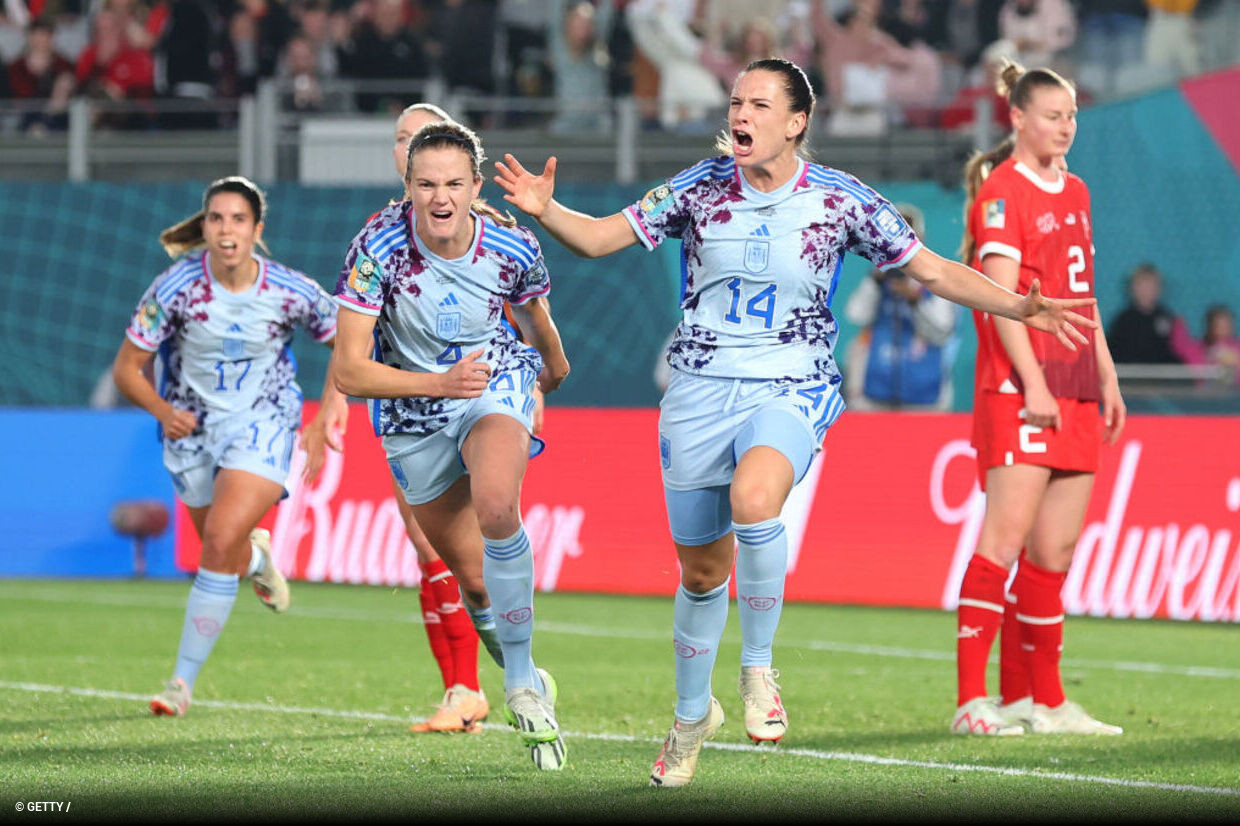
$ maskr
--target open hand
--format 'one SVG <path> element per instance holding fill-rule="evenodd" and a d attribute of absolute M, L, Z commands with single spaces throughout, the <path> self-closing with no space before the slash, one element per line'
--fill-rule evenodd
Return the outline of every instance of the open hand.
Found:
<path fill-rule="evenodd" d="M 1092 307 L 1097 303 L 1096 298 L 1064 299 L 1050 299 L 1041 294 L 1039 280 L 1034 278 L 1027 295 L 1023 296 L 1017 308 L 1021 320 L 1030 327 L 1055 335 L 1064 346 L 1073 351 L 1077 350 L 1076 343 L 1088 344 L 1090 339 L 1077 328 L 1097 329 L 1099 325 L 1093 318 L 1073 312 L 1072 308 Z"/>
<path fill-rule="evenodd" d="M 504 199 L 523 212 L 536 219 L 540 217 L 553 196 L 557 161 L 554 156 L 549 157 L 541 174 L 536 176 L 524 168 L 512 154 L 505 154 L 504 161 L 494 163 L 498 173 L 493 179 L 505 192 Z"/>

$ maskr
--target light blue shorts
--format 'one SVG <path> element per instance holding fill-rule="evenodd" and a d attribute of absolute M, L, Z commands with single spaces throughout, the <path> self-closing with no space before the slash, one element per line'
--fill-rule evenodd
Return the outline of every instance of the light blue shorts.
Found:
<path fill-rule="evenodd" d="M 297 438 L 297 430 L 267 415 L 241 413 L 210 423 L 205 429 L 178 440 L 164 439 L 163 459 L 179 498 L 189 507 L 203 507 L 212 504 L 215 475 L 223 468 L 245 471 L 270 480 L 284 486 L 290 470 L 292 454 Z"/>
<path fill-rule="evenodd" d="M 791 462 L 796 482 L 801 480 L 821 446 L 827 430 L 845 409 L 839 385 L 815 380 L 797 383 L 705 377 L 674 371 L 660 408 L 659 449 L 671 533 L 676 542 L 686 545 L 708 544 L 731 530 L 729 488 L 738 460 L 752 447 L 761 445 L 775 448 Z"/>
<path fill-rule="evenodd" d="M 501 373 L 494 375 L 482 396 L 468 401 L 445 427 L 428 436 L 394 434 L 382 437 L 382 442 L 392 473 L 408 503 L 414 505 L 426 503 L 440 496 L 458 479 L 468 472 L 461 458 L 461 447 L 475 424 L 485 415 L 500 414 L 517 419 L 531 432 L 535 403 L 533 392 L 537 375 L 528 369 Z M 529 457 L 533 458 L 543 451 L 546 442 L 531 433 Z"/>

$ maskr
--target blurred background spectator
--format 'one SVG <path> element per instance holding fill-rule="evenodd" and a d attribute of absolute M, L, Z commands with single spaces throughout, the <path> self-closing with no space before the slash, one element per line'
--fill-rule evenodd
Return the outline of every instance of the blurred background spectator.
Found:
<path fill-rule="evenodd" d="M 365 4 L 357 4 L 364 12 L 341 51 L 342 71 L 349 77 L 365 80 L 384 80 L 425 81 L 430 75 L 431 66 L 427 46 L 411 24 L 410 15 L 413 10 L 405 0 L 367 0 Z M 357 97 L 357 108 L 364 112 L 385 112 L 394 114 L 402 109 L 409 94 L 393 91 L 385 93 L 360 93 Z"/>
<path fill-rule="evenodd" d="M 1204 336 L 1199 340 L 1194 339 L 1183 326 L 1177 327 L 1173 340 L 1174 347 L 1185 363 L 1196 365 L 1213 365 L 1222 369 L 1221 381 L 1232 386 L 1240 383 L 1240 339 L 1237 335 L 1235 316 L 1229 308 L 1219 303 L 1209 307 L 1205 314 Z"/>
<path fill-rule="evenodd" d="M 606 46 L 612 23 L 610 3 L 600 3 L 597 8 L 587 0 L 557 0 L 552 4 L 555 9 L 555 23 L 549 26 L 549 53 L 557 111 L 551 122 L 551 130 L 559 134 L 594 133 L 610 129 L 612 121 L 610 111 L 603 106 L 610 96 L 611 59 Z"/>
<path fill-rule="evenodd" d="M 232 16 L 230 24 L 230 36 L 239 95 L 253 93 L 259 80 L 273 77 L 279 64 L 279 57 L 294 31 L 294 22 L 283 0 L 240 0 L 239 7 Z"/>
<path fill-rule="evenodd" d="M 449 92 L 482 95 L 494 94 L 496 90 L 494 66 L 494 33 L 496 17 L 496 5 L 494 0 L 441 0 L 437 10 L 431 14 L 428 29 L 428 47 L 438 67 L 439 73 Z M 467 120 L 485 129 L 493 125 L 490 114 L 467 110 L 463 113 Z"/>
<path fill-rule="evenodd" d="M 1183 362 L 1172 347 L 1173 336 L 1177 326 L 1183 327 L 1185 323 L 1162 303 L 1163 282 L 1161 273 L 1152 263 L 1144 262 L 1137 265 L 1127 279 L 1128 303 L 1115 317 L 1107 328 L 1106 338 L 1115 363 L 1176 364 Z"/>
<path fill-rule="evenodd" d="M 863 330 L 849 345 L 844 381 L 849 408 L 864 410 L 950 410 L 952 405 L 951 366 L 955 352 L 956 305 L 931 293 L 917 281 L 899 269 L 883 271 L 874 267 L 849 297 L 845 307 L 845 317 Z M 924 241 L 925 227 L 922 211 L 912 204 L 896 204 L 897 210 Z"/>
<path fill-rule="evenodd" d="M 700 63 L 703 39 L 689 25 L 698 19 L 695 0 L 634 0 L 626 5 L 626 19 L 636 45 L 658 72 L 658 121 L 664 128 L 679 131 L 701 133 L 712 132 L 727 101 L 727 95 L 720 81 Z"/>
<path fill-rule="evenodd" d="M 91 41 L 78 57 L 75 72 L 78 92 L 101 102 L 148 99 L 153 95 L 154 67 L 151 52 L 129 44 L 125 18 L 112 11 L 104 8 L 95 15 Z M 152 121 L 147 113 L 128 111 L 112 111 L 106 105 L 96 110 L 95 126 L 105 128 L 133 128 L 147 125 Z"/>
<path fill-rule="evenodd" d="M 1016 51 L 1014 58 L 1026 68 L 1049 67 L 1072 74 L 1066 63 L 1065 53 L 1076 39 L 1076 19 L 1074 10 L 1067 0 L 1007 0 L 999 13 L 999 36 L 1015 45 Z"/>
<path fill-rule="evenodd" d="M 1145 33 L 1145 59 L 1148 65 L 1167 71 L 1176 78 L 1199 72 L 1202 68 L 1193 13 L 1197 5 L 1197 0 L 1144 0 L 1149 9 L 1149 18 Z"/>
<path fill-rule="evenodd" d="M 221 17 L 207 0 L 173 0 L 168 10 L 168 15 L 155 49 L 155 69 L 156 91 L 162 97 L 173 100 L 207 102 L 222 94 L 219 82 L 223 66 L 219 57 L 224 35 Z M 161 115 L 160 124 L 169 128 L 206 128 L 217 122 L 217 115 L 208 111 L 190 112 L 170 111 Z"/>
<path fill-rule="evenodd" d="M 1110 95 L 1124 88 L 1124 78 L 1141 64 L 1143 54 L 1146 11 L 1144 0 L 1091 0 L 1080 4 L 1079 35 L 1076 52 L 1077 71 L 1080 84 L 1095 94 Z"/>
<path fill-rule="evenodd" d="M 47 20 L 41 18 L 31 21 L 27 28 L 25 50 L 7 66 L 4 76 L 0 81 L 0 96 L 11 96 L 17 99 L 31 101 L 45 101 L 41 108 L 22 112 L 18 127 L 29 134 L 66 129 L 68 101 L 75 85 L 74 65 L 54 49 L 53 39 L 54 26 Z"/>

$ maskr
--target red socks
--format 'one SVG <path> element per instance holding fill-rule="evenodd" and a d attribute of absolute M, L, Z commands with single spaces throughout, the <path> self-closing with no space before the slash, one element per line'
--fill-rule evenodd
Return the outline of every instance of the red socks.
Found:
<path fill-rule="evenodd" d="M 1017 574 L 1005 598 L 1005 608 L 1000 633 L 1000 691 L 1003 703 L 1008 704 L 1031 695 L 1031 689 L 1027 652 L 1022 649 L 1022 637 L 1017 615 L 1019 596 L 1020 568 L 1027 564 L 1023 549 L 1017 567 Z"/>
<path fill-rule="evenodd" d="M 455 682 L 455 667 L 447 636 L 437 608 L 432 586 L 424 571 L 419 592 L 419 598 L 424 625 L 430 646 L 431 652 L 437 663 L 443 679 L 445 690 L 451 687 Z"/>
<path fill-rule="evenodd" d="M 1004 613 L 1004 586 L 1009 572 L 1003 567 L 981 556 L 973 555 L 964 575 L 961 587 L 958 612 L 957 655 L 958 679 L 958 705 L 963 705 L 974 698 L 986 695 L 986 671 L 990 650 Z"/>
<path fill-rule="evenodd" d="M 1029 669 L 1029 678 L 1034 702 L 1051 707 L 1059 706 L 1064 699 L 1060 670 L 1063 634 L 1064 610 L 1061 592 L 1067 573 L 1046 570 L 1022 558 L 1013 585 L 1013 591 L 1018 599 L 1016 614 L 1023 649 Z"/>
<path fill-rule="evenodd" d="M 446 682 L 449 678 L 453 681 L 445 685 L 462 684 L 467 688 L 475 691 L 479 690 L 477 659 L 479 639 L 462 601 L 457 581 L 441 559 L 423 566 L 422 592 L 431 594 L 449 652 L 446 660 L 435 654 Z M 431 628 L 428 623 L 428 637 Z"/>

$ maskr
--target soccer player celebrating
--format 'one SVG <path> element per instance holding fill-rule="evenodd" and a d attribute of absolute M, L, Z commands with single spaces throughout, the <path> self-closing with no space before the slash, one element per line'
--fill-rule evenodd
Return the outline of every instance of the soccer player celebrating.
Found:
<path fill-rule="evenodd" d="M 1072 336 L 1085 340 L 1071 323 L 1094 324 L 1066 309 L 1093 301 L 1054 302 L 1041 296 L 1035 283 L 1024 298 L 924 248 L 891 203 L 853 177 L 803 158 L 815 96 L 802 69 L 785 59 L 765 59 L 750 63 L 734 82 L 721 156 L 701 162 L 667 181 L 621 212 L 600 219 L 570 210 L 553 200 L 556 160 L 549 158 L 541 175 L 532 174 L 510 155 L 496 169 L 507 199 L 580 256 L 603 256 L 639 242 L 650 250 L 672 237 L 683 240 L 683 318 L 667 351 L 673 374 L 661 405 L 659 444 L 669 523 L 682 571 L 673 614 L 676 693 L 675 720 L 649 776 L 654 786 L 683 786 L 692 780 L 702 745 L 723 724 L 723 710 L 711 692 L 711 675 L 728 608 L 728 581 L 735 561 L 742 639 L 740 687 L 748 735 L 758 742 L 780 740 L 789 725 L 772 664 L 773 642 L 782 606 L 787 554 L 785 530 L 779 518 L 784 501 L 821 447 L 826 431 L 845 408 L 833 352 L 838 327 L 829 307 L 843 253 L 853 251 L 883 268 L 900 267 L 940 296 L 1052 332 L 1067 344 Z"/>
<path fill-rule="evenodd" d="M 369 221 L 351 242 L 337 289 L 340 342 L 333 355 L 333 374 L 342 392 L 371 399 L 372 416 L 396 481 L 430 542 L 458 578 L 465 601 L 476 610 L 490 602 L 495 615 L 505 674 L 506 714 L 540 769 L 561 769 L 566 755 L 555 712 L 556 685 L 547 671 L 535 667 L 531 654 L 533 615 L 533 557 L 520 520 L 519 490 L 529 457 L 542 451 L 542 440 L 531 435 L 535 381 L 547 392 L 556 389 L 570 370 L 546 300 L 551 285 L 535 237 L 509 218 L 478 202 L 484 153 L 476 134 L 457 123 L 435 122 L 422 127 L 409 141 L 406 182 L 410 200 L 390 205 Z M 509 301 L 533 348 L 522 345 L 502 319 L 504 301 Z"/>
<path fill-rule="evenodd" d="M 1103 439 L 1114 444 L 1124 427 L 1126 410 L 1102 327 L 1086 330 L 1087 346 L 1079 350 L 1062 346 L 1062 341 L 986 313 L 975 313 L 979 342 L 976 370 L 973 438 L 986 508 L 977 548 L 962 581 L 958 612 L 958 706 L 950 729 L 959 734 L 1000 735 L 1035 733 L 1121 734 L 1122 728 L 1097 721 L 1065 696 L 1059 671 L 1064 621 L 1061 591 L 1083 524 Z M 1076 97 L 1071 83 L 1049 69 L 1028 70 L 1008 61 L 1000 72 L 999 90 L 1011 103 L 1010 157 L 997 163 L 982 183 L 988 164 L 1007 154 L 1003 144 L 990 157 L 980 156 L 968 166 L 966 187 L 977 194 L 968 213 L 966 251 L 974 265 L 1000 285 L 1020 290 L 1040 281 L 1048 295 L 1081 298 L 1094 296 L 1093 246 L 1089 194 L 1082 179 L 1065 171 L 1063 159 L 1076 133 Z M 1002 621 L 1004 638 L 1001 654 L 1002 706 L 986 694 L 985 675 L 991 644 Z M 1020 562 L 1005 604 L 1004 585 L 1019 556 Z"/>
<path fill-rule="evenodd" d="M 121 393 L 160 421 L 164 463 L 202 541 L 201 563 L 189 594 L 174 672 L 164 691 L 149 701 L 155 715 L 185 715 L 197 677 L 232 611 L 241 574 L 251 576 L 258 597 L 275 612 L 286 612 L 290 602 L 288 585 L 270 557 L 270 535 L 256 524 L 287 493 L 284 486 L 301 417 L 302 398 L 288 346 L 295 326 L 303 326 L 319 341 L 332 346 L 336 329 L 336 308 L 330 296 L 311 279 L 253 251 L 261 242 L 266 206 L 262 192 L 244 177 L 215 180 L 205 191 L 202 211 L 161 233 L 160 241 L 177 262 L 156 278 L 139 303 L 113 364 L 113 378 Z M 345 398 L 327 382 L 319 414 L 303 433 L 307 478 L 312 480 L 322 466 L 324 443 L 347 414 Z M 158 391 L 145 371 L 157 351 Z"/>

